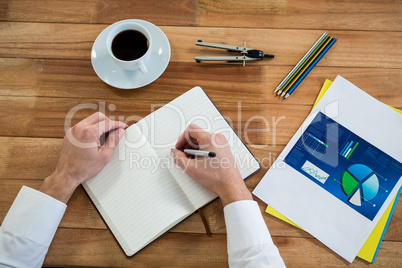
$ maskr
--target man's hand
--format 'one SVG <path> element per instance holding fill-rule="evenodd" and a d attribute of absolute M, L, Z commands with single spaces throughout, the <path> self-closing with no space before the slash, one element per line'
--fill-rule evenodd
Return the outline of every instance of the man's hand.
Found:
<path fill-rule="evenodd" d="M 48 177 L 43 182 L 39 190 L 67 204 L 67 202 L 77 187 L 83 182 L 96 176 L 110 160 L 113 151 L 120 139 L 125 134 L 124 129 L 129 126 L 122 122 L 109 120 L 104 114 L 98 112 L 86 118 L 68 130 L 64 139 L 58 162 L 55 171 Z M 113 129 L 106 139 L 104 145 L 101 144 L 100 137 Z"/>
<path fill-rule="evenodd" d="M 213 134 L 209 133 L 195 125 L 191 124 L 182 134 L 179 138 L 175 147 L 178 148 L 172 150 L 172 155 L 177 165 L 184 169 L 186 173 L 203 187 L 217 194 L 220 198 L 224 206 L 232 202 L 243 200 L 252 200 L 251 194 L 246 187 L 236 166 L 234 159 L 227 141 L 224 135 L 220 134 Z M 206 157 L 199 157 L 191 158 L 181 151 L 177 149 L 190 149 L 194 148 L 206 151 L 211 151 L 216 153 L 216 157 L 212 158 Z"/>

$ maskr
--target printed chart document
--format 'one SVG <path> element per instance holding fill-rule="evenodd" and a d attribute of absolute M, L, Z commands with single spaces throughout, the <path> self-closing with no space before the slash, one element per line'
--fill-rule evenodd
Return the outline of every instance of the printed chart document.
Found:
<path fill-rule="evenodd" d="M 126 133 L 113 152 L 111 160 L 97 176 L 84 183 L 83 186 L 126 254 L 131 256 L 198 209 L 216 198 L 216 195 L 201 187 L 172 162 L 170 151 L 174 147 L 179 136 L 191 122 L 210 132 L 221 133 L 228 139 L 230 147 L 243 179 L 257 171 L 260 167 L 258 162 L 236 134 L 200 87 L 195 87 L 166 105 L 126 129 Z"/>
<path fill-rule="evenodd" d="M 371 234 L 362 247 L 357 255 L 357 256 L 371 263 L 373 263 L 377 255 L 383 237 L 386 231 L 389 222 L 393 213 L 396 204 L 400 194 L 402 187 L 397 193 L 384 213 Z M 267 206 L 265 213 L 266 212 L 286 222 L 299 228 L 301 228 L 282 215 L 273 208 L 271 206 Z M 330 86 L 333 82 L 327 79 L 326 79 L 323 85 L 313 106 L 313 109 Z M 402 111 L 399 110 L 390 106 L 393 109 L 402 115 Z"/>
<path fill-rule="evenodd" d="M 351 263 L 402 185 L 402 144 L 400 140 L 402 133 L 402 116 L 391 108 L 371 97 L 343 78 L 338 76 L 286 147 L 255 189 L 253 193 L 290 220 L 311 234 Z"/>

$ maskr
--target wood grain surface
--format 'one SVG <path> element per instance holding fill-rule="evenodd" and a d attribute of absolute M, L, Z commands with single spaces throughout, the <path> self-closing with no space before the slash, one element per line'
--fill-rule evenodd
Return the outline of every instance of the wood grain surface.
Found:
<path fill-rule="evenodd" d="M 246 181 L 247 187 L 252 191 L 308 114 L 324 81 L 341 75 L 380 101 L 402 109 L 402 14 L 401 1 L 309 0 L 246 1 L 234 0 L 156 0 L 142 1 L 114 0 L 53 0 L 1 0 L 0 8 L 0 223 L 5 216 L 22 185 L 38 189 L 44 179 L 54 170 L 66 128 L 70 125 L 65 119 L 70 110 L 80 104 L 91 104 L 112 118 L 124 120 L 130 125 L 195 86 L 201 86 L 261 163 L 262 169 Z M 213 235 L 208 237 L 199 214 L 193 214 L 131 258 L 126 257 L 82 187 L 79 187 L 73 195 L 45 260 L 44 267 L 227 267 L 226 233 L 222 204 L 216 199 L 202 209 Z M 90 52 L 95 38 L 109 25 L 122 19 L 141 19 L 154 23 L 164 31 L 171 45 L 171 60 L 164 74 L 150 85 L 134 90 L 121 90 L 108 86 L 97 77 L 91 65 Z M 397 204 L 374 264 L 370 264 L 358 258 L 350 265 L 312 236 L 265 213 L 265 204 L 255 197 L 275 243 L 288 267 L 402 267 L 402 205 Z M 324 31 L 338 39 L 336 43 L 300 85 L 293 95 L 285 101 L 274 98 L 272 93 L 274 89 Z M 208 42 L 242 46 L 244 40 L 248 46 L 275 55 L 275 59 L 267 59 L 242 66 L 238 64 L 214 63 L 195 63 L 194 56 L 230 55 L 226 51 L 194 46 L 198 39 Z M 72 115 L 71 125 L 92 113 L 94 109 L 84 109 Z"/>

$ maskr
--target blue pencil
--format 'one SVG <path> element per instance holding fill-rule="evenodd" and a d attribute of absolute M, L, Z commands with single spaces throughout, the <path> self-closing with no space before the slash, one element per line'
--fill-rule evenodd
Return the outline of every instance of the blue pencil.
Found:
<path fill-rule="evenodd" d="M 298 80 L 289 90 L 284 99 L 288 98 L 289 96 L 295 89 L 306 76 L 318 62 L 334 43 L 335 43 L 337 39 L 335 37 L 314 61 L 310 66 L 303 74 Z"/>

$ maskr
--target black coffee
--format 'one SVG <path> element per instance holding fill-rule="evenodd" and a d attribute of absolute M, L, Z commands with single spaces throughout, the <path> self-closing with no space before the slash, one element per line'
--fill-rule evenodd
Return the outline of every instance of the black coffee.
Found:
<path fill-rule="evenodd" d="M 148 41 L 145 35 L 138 31 L 134 30 L 125 30 L 116 35 L 112 42 L 111 50 L 115 57 L 121 60 L 128 61 L 137 59 L 143 56 L 147 52 L 148 48 Z"/>

